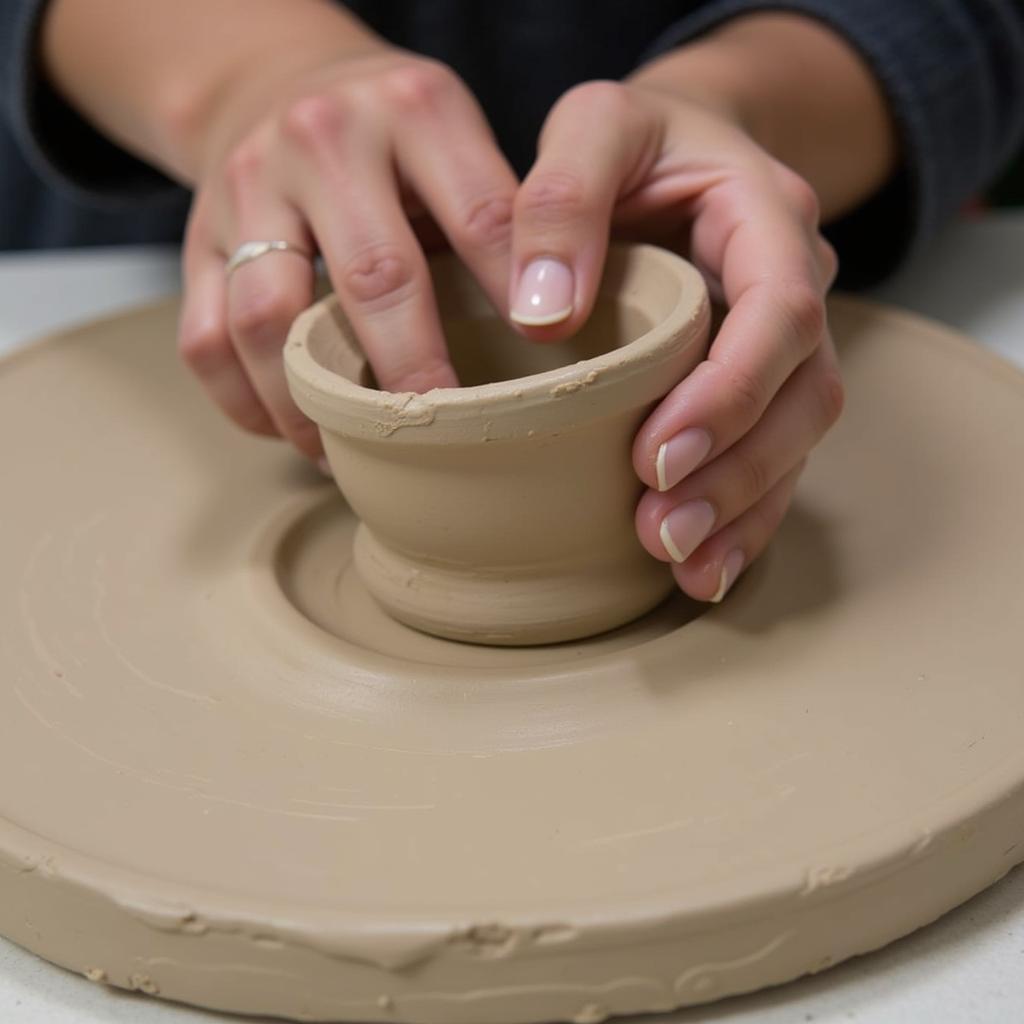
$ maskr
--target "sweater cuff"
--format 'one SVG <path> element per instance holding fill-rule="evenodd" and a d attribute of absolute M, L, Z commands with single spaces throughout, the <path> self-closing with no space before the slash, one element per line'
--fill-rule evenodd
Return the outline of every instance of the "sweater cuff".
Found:
<path fill-rule="evenodd" d="M 662 33 L 645 56 L 645 62 L 743 15 L 772 11 L 802 14 L 828 25 L 857 51 L 878 80 L 892 114 L 900 142 L 901 166 L 885 186 L 856 210 L 824 228 L 841 257 L 840 284 L 860 288 L 881 279 L 991 179 L 1011 156 L 1024 131 L 1024 15 L 1014 0 L 944 0 L 930 4 L 896 3 L 891 0 L 780 0 L 714 0 Z"/>
<path fill-rule="evenodd" d="M 6 69 L 4 94 L 8 120 L 27 160 L 41 177 L 92 206 L 112 209 L 163 200 L 178 205 L 185 190 L 153 167 L 131 155 L 97 131 L 56 93 L 44 75 L 39 54 L 40 31 L 49 0 L 6 0 L 0 7 L 0 65 Z"/>

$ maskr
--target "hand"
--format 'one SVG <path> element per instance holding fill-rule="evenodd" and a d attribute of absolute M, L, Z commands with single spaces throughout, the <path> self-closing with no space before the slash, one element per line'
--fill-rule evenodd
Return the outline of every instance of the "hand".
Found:
<path fill-rule="evenodd" d="M 574 88 L 555 105 L 542 130 L 537 161 L 517 194 L 514 216 L 511 316 L 533 340 L 554 340 L 576 331 L 591 312 L 610 234 L 653 241 L 682 250 L 704 273 L 713 295 L 729 309 L 704 361 L 670 392 L 639 431 L 634 448 L 634 468 L 647 488 L 635 518 L 640 539 L 653 556 L 671 563 L 679 587 L 700 600 L 719 600 L 740 573 L 763 550 L 783 518 L 807 455 L 841 413 L 843 394 L 823 301 L 836 273 L 836 255 L 818 231 L 818 204 L 811 186 L 760 148 L 726 110 L 643 83 L 592 82 Z"/>
<path fill-rule="evenodd" d="M 291 320 L 313 301 L 314 277 L 310 260 L 289 251 L 269 254 L 240 267 L 226 280 L 225 259 L 243 241 L 281 239 L 322 255 L 342 307 L 353 326 L 383 389 L 417 391 L 455 385 L 417 227 L 440 228 L 500 311 L 507 310 L 511 212 L 517 180 L 499 151 L 477 103 L 454 73 L 444 66 L 382 45 L 375 52 L 290 71 L 262 92 L 276 97 L 269 106 L 243 89 L 214 120 L 209 156 L 203 161 L 184 248 L 185 302 L 180 333 L 180 353 L 220 408 L 241 427 L 262 434 L 281 434 L 312 459 L 323 455 L 318 432 L 290 400 L 280 355 Z"/>

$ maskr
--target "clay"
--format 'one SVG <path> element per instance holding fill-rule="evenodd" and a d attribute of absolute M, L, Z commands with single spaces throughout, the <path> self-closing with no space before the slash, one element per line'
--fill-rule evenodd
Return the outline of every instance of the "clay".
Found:
<path fill-rule="evenodd" d="M 633 437 L 646 414 L 704 356 L 710 308 L 702 276 L 680 257 L 651 245 L 612 247 L 595 312 L 578 336 L 560 345 L 532 345 L 502 322 L 460 261 L 450 254 L 433 259 L 432 273 L 452 358 L 463 387 L 397 395 L 367 387 L 368 369 L 358 343 L 333 296 L 318 303 L 297 319 L 285 351 L 290 387 L 298 406 L 319 425 L 330 466 L 349 504 L 362 521 L 354 542 L 354 558 L 364 584 L 399 621 L 436 635 L 475 643 L 522 645 L 571 640 L 611 629 L 639 617 L 665 598 L 674 585 L 667 567 L 646 553 L 636 537 L 632 519 L 642 488 L 630 461 Z"/>
<path fill-rule="evenodd" d="M 1019 528 L 1024 516 L 1023 378 L 947 330 L 878 307 L 836 299 L 831 314 L 848 385 L 848 412 L 811 462 L 782 533 L 721 605 L 705 612 L 677 597 L 630 625 L 587 641 L 535 648 L 490 648 L 445 641 L 400 625 L 367 593 L 348 556 L 356 522 L 333 487 L 275 443 L 254 441 L 226 425 L 174 360 L 175 307 L 168 304 L 81 329 L 0 362 L 0 436 L 4 437 L 0 560 L 0 933 L 85 976 L 163 998 L 288 1019 L 465 1022 L 584 1020 L 695 1003 L 782 982 L 881 945 L 926 923 L 995 880 L 1024 856 L 1024 701 L 1018 644 L 1024 606 Z"/>

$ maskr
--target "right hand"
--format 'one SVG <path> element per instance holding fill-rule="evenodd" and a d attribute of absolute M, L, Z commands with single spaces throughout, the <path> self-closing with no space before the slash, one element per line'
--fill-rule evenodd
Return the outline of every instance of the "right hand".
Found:
<path fill-rule="evenodd" d="M 180 353 L 218 406 L 241 427 L 258 433 L 283 436 L 311 459 L 323 455 L 318 430 L 294 405 L 285 382 L 281 352 L 291 322 L 313 300 L 314 276 L 310 261 L 292 252 L 272 253 L 239 267 L 227 280 L 224 262 L 243 241 L 281 239 L 322 255 L 333 286 L 382 389 L 421 392 L 458 383 L 448 355 L 417 226 L 440 231 L 477 278 L 501 315 L 507 315 L 511 216 L 517 182 L 473 96 L 454 73 L 440 63 L 384 46 L 378 51 L 307 68 L 273 84 L 274 102 L 253 104 L 251 92 L 226 101 L 215 120 L 216 137 L 199 177 L 184 244 L 184 303 L 179 342 Z"/>

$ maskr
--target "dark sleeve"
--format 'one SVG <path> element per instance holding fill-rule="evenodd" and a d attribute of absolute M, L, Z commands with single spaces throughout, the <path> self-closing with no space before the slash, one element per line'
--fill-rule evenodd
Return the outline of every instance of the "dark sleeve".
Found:
<path fill-rule="evenodd" d="M 877 78 L 887 98 L 900 138 L 902 163 L 891 181 L 859 208 L 825 229 L 842 258 L 841 283 L 853 287 L 868 285 L 884 276 L 993 178 L 1014 153 L 1024 133 L 1024 4 L 1019 0 L 934 0 L 904 3 L 900 0 L 713 0 L 663 33 L 645 57 L 650 59 L 691 40 L 737 16 L 767 10 L 797 12 L 819 20 L 838 32 L 858 51 Z"/>
<path fill-rule="evenodd" d="M 180 202 L 182 189 L 150 165 L 140 161 L 97 132 L 50 87 L 41 70 L 39 56 L 39 34 L 48 0 L 0 0 L 0 101 L 3 115 L 29 163 L 41 177 L 93 205 L 111 208 L 142 201 L 151 204 L 154 199 Z"/>

